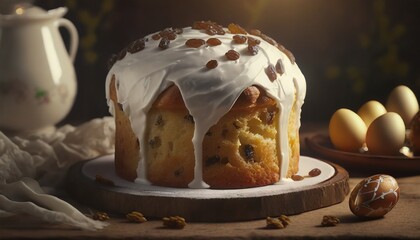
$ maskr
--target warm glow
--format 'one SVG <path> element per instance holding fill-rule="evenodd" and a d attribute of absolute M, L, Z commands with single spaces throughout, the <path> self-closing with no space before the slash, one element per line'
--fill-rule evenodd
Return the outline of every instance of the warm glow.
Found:
<path fill-rule="evenodd" d="M 16 8 L 16 11 L 15 9 L 16 14 L 20 15 L 23 14 L 24 10 L 23 8 L 19 7 L 20 8 Z"/>

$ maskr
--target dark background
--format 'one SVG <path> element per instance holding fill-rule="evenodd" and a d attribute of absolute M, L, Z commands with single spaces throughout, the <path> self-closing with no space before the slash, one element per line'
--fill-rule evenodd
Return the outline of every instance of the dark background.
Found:
<path fill-rule="evenodd" d="M 80 122 L 96 117 L 108 115 L 104 91 L 104 83 L 107 72 L 107 61 L 112 54 L 117 52 L 135 39 L 170 26 L 177 27 L 189 26 L 196 20 L 213 20 L 225 26 L 231 22 L 237 23 L 246 28 L 258 28 L 284 45 L 293 52 L 301 69 L 307 80 L 307 95 L 303 109 L 302 121 L 327 121 L 335 110 L 342 107 L 350 108 L 355 111 L 366 101 L 374 99 L 384 103 L 390 91 L 397 85 L 404 84 L 410 87 L 420 97 L 420 0 L 395 1 L 367 0 L 340 1 L 326 0 L 171 0 L 125 0 L 121 1 L 111 0 L 39 0 L 34 3 L 46 9 L 66 6 L 70 11 L 64 16 L 75 23 L 80 35 L 80 43 L 75 65 L 78 82 L 78 94 L 74 107 L 65 121 Z"/>

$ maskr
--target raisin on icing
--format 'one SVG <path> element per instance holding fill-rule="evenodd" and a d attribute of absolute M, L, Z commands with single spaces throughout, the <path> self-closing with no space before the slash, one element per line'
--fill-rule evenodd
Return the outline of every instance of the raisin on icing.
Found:
<path fill-rule="evenodd" d="M 217 23 L 209 21 L 195 21 L 192 26 L 193 29 L 204 30 L 206 30 L 208 27 L 213 25 Z"/>
<path fill-rule="evenodd" d="M 261 42 L 261 41 L 255 38 L 249 37 L 248 38 L 248 45 L 247 49 L 249 54 L 251 55 L 255 55 L 258 54 L 259 50 L 259 46 L 258 46 Z"/>
<path fill-rule="evenodd" d="M 169 39 L 170 40 L 175 40 L 177 37 L 177 35 L 180 30 L 178 29 L 176 30 L 172 28 L 167 28 L 163 30 L 158 33 L 159 36 L 163 38 L 165 37 Z"/>
<path fill-rule="evenodd" d="M 161 39 L 161 35 L 158 33 L 153 35 L 152 36 L 153 41 L 154 40 L 158 40 Z"/>
<path fill-rule="evenodd" d="M 157 40 L 161 38 L 159 37 L 165 38 L 165 37 L 171 41 L 176 39 L 177 38 L 177 34 L 180 34 L 184 31 L 180 28 L 166 28 L 164 29 L 158 33 L 152 36 L 153 39 L 153 37 L 157 38 L 154 40 Z M 159 36 L 156 36 L 157 35 Z"/>
<path fill-rule="evenodd" d="M 262 33 L 261 33 L 260 37 L 264 40 L 272 45 L 277 47 L 278 45 L 278 43 L 272 38 Z"/>
<path fill-rule="evenodd" d="M 257 39 L 252 37 L 248 37 L 248 44 L 251 45 L 258 45 L 262 42 L 261 41 Z"/>
<path fill-rule="evenodd" d="M 166 37 L 170 40 L 174 40 L 178 37 L 177 36 L 174 32 L 170 32 L 172 33 L 168 33 Z"/>
<path fill-rule="evenodd" d="M 206 67 L 209 69 L 213 69 L 217 67 L 218 65 L 218 64 L 217 60 L 209 60 L 211 61 L 207 62 Z"/>
<path fill-rule="evenodd" d="M 170 41 L 167 37 L 163 37 L 160 42 L 159 44 L 159 48 L 163 50 L 168 48 L 170 43 Z"/>
<path fill-rule="evenodd" d="M 252 29 L 248 31 L 250 32 L 249 33 L 252 35 L 256 36 L 260 36 L 261 35 L 261 31 L 257 29 Z"/>
<path fill-rule="evenodd" d="M 215 22 L 207 21 L 197 21 L 193 23 L 192 28 L 195 29 L 201 30 L 205 30 L 206 33 L 210 35 L 224 35 L 225 33 L 223 27 Z"/>
<path fill-rule="evenodd" d="M 239 25 L 237 24 L 232 23 L 228 25 L 228 27 L 229 31 L 233 34 L 245 34 L 246 36 L 247 32 L 247 31 Z"/>
<path fill-rule="evenodd" d="M 193 48 L 198 48 L 205 44 L 205 41 L 202 39 L 188 39 L 185 44 L 187 46 Z"/>
<path fill-rule="evenodd" d="M 266 75 L 268 76 L 269 80 L 273 82 L 273 81 L 277 79 L 277 75 L 275 71 L 275 67 L 271 64 L 269 64 L 269 65 L 265 70 Z"/>
<path fill-rule="evenodd" d="M 279 59 L 276 64 L 275 68 L 278 74 L 279 73 L 280 75 L 284 74 L 285 70 L 284 65 L 281 59 Z"/>
<path fill-rule="evenodd" d="M 259 50 L 259 46 L 257 45 L 250 45 L 252 44 L 248 45 L 247 49 L 249 54 L 251 55 L 255 55 L 258 54 Z"/>
<path fill-rule="evenodd" d="M 234 42 L 238 44 L 242 44 L 246 42 L 247 41 L 247 37 L 240 35 L 234 35 L 233 38 Z"/>
<path fill-rule="evenodd" d="M 232 61 L 239 59 L 240 55 L 239 53 L 234 50 L 229 50 L 229 51 L 225 53 L 226 58 L 230 60 L 234 60 Z"/>
<path fill-rule="evenodd" d="M 221 45 L 222 42 L 217 38 L 210 38 L 205 42 L 210 46 L 214 46 Z"/>
<path fill-rule="evenodd" d="M 206 32 L 208 35 L 216 35 L 217 34 L 217 30 L 215 28 L 211 27 L 207 29 Z"/>

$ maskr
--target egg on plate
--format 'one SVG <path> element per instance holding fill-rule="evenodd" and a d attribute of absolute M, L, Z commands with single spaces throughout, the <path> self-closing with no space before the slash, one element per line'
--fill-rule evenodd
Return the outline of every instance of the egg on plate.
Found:
<path fill-rule="evenodd" d="M 406 126 L 409 127 L 411 121 L 415 115 L 419 110 L 419 104 L 415 95 L 411 89 L 404 85 L 400 85 L 392 90 L 389 96 L 386 104 L 386 108 L 388 112 L 395 112 L 399 114 L 402 118 Z"/>
<path fill-rule="evenodd" d="M 361 117 L 354 112 L 348 109 L 341 108 L 334 113 L 331 118 L 329 124 L 329 135 L 334 147 L 342 151 L 357 152 L 362 148 L 365 142 L 365 138 L 367 129 L 365 124 Z"/>
<path fill-rule="evenodd" d="M 372 122 L 367 130 L 366 137 L 366 143 L 369 153 L 379 155 L 398 155 L 400 149 L 404 146 L 405 138 L 405 125 L 403 120 L 400 115 L 394 112 L 388 112 L 377 118 Z"/>
<path fill-rule="evenodd" d="M 387 111 L 385 107 L 379 102 L 375 100 L 371 100 L 362 105 L 357 112 L 357 113 L 362 119 L 365 123 L 367 127 L 378 117 L 386 113 Z"/>

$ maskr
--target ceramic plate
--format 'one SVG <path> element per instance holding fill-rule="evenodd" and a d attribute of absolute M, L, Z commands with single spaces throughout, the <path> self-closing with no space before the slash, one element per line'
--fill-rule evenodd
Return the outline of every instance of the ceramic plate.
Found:
<path fill-rule="evenodd" d="M 298 174 L 304 176 L 308 174 L 308 172 L 314 168 L 319 168 L 321 172 L 320 176 L 306 178 L 301 181 L 292 181 L 291 179 L 287 179 L 279 183 L 261 187 L 238 189 L 199 189 L 177 188 L 162 187 L 151 185 L 147 185 L 140 183 L 133 183 L 120 178 L 115 174 L 114 161 L 114 155 L 109 155 L 94 159 L 83 165 L 82 173 L 93 180 L 97 174 L 113 181 L 116 186 L 125 189 L 130 192 L 136 192 L 141 191 L 143 196 L 155 196 L 170 197 L 179 196 L 193 198 L 222 198 L 245 197 L 257 197 L 270 195 L 281 192 L 281 193 L 294 192 L 319 184 L 333 177 L 336 173 L 335 167 L 323 161 L 313 158 L 305 156 L 300 157 Z"/>
<path fill-rule="evenodd" d="M 418 156 L 411 158 L 403 156 L 394 156 L 374 155 L 366 153 L 357 153 L 341 151 L 334 148 L 330 140 L 329 136 L 323 135 L 315 135 L 305 139 L 307 145 L 309 149 L 325 157 L 330 161 L 339 164 L 343 167 L 362 172 L 371 172 L 393 174 L 404 174 L 408 173 L 413 174 L 420 174 L 420 156 Z"/>

